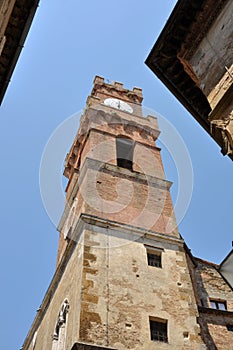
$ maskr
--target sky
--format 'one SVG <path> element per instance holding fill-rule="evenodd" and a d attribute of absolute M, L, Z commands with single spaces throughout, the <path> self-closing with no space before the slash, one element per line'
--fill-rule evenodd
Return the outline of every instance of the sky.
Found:
<path fill-rule="evenodd" d="M 123 83 L 126 88 L 131 89 L 135 86 L 143 88 L 143 105 L 158 112 L 164 119 L 170 123 L 186 146 L 191 162 L 187 165 L 184 157 L 181 179 L 172 155 L 177 145 L 173 141 L 172 152 L 166 152 L 165 147 L 162 152 L 167 179 L 174 182 L 171 190 L 174 203 L 180 190 L 192 194 L 191 202 L 179 227 L 180 232 L 194 255 L 219 264 L 231 249 L 232 235 L 232 200 L 233 196 L 232 179 L 232 162 L 228 157 L 223 157 L 218 146 L 150 70 L 144 62 L 177 1 L 171 0 L 158 1 L 148 0 L 141 2 L 132 0 L 116 1 L 42 0 L 38 9 L 0 110 L 1 137 L 0 146 L 2 168 L 0 185 L 1 189 L 0 205 L 1 209 L 1 235 L 0 276 L 2 285 L 1 292 L 1 315 L 2 325 L 0 329 L 1 348 L 11 350 L 20 349 L 34 318 L 55 270 L 58 236 L 56 226 L 45 210 L 41 196 L 39 181 L 41 160 L 44 149 L 54 130 L 69 117 L 83 109 L 88 95 L 91 91 L 95 75 L 103 76 L 107 81 L 118 81 Z M 185 169 L 190 170 L 191 163 L 193 172 L 193 190 L 185 179 L 191 176 L 185 173 Z M 53 178 L 48 169 L 48 182 Z M 61 163 L 59 176 L 61 179 L 62 169 Z M 72 137 L 68 143 L 72 144 Z"/>

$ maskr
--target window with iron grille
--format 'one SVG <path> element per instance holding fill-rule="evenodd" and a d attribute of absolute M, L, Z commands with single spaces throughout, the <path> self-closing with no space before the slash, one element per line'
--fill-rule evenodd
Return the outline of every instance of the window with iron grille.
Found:
<path fill-rule="evenodd" d="M 162 267 L 161 260 L 161 253 L 159 252 L 154 252 L 156 253 L 149 251 L 147 251 L 147 255 L 148 265 L 151 266 L 157 267 L 160 268 Z"/>
<path fill-rule="evenodd" d="M 150 326 L 151 340 L 153 341 L 168 342 L 167 331 L 167 321 L 165 320 L 160 320 L 162 321 L 156 320 L 150 320 Z"/>
<path fill-rule="evenodd" d="M 211 299 L 210 302 L 210 304 L 211 308 L 219 310 L 227 310 L 226 301 L 220 301 Z"/>

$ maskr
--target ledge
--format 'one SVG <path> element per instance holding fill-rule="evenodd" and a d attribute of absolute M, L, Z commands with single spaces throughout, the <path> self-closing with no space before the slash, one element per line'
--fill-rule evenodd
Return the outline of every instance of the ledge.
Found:
<path fill-rule="evenodd" d="M 91 344 L 87 343 L 76 342 L 73 346 L 71 350 L 108 350 L 106 349 L 111 350 L 118 350 L 115 348 L 96 345 Z"/>
<path fill-rule="evenodd" d="M 165 190 L 169 190 L 172 184 L 173 183 L 165 179 L 160 178 L 146 174 L 135 171 L 132 171 L 125 168 L 122 168 L 118 166 L 113 164 L 107 163 L 94 159 L 86 157 L 84 161 L 81 171 L 79 173 L 78 185 L 80 187 L 83 180 L 86 175 L 88 168 L 99 172 L 103 172 L 107 173 L 112 174 L 117 177 L 121 177 L 125 179 L 136 182 L 145 184 L 150 187 L 156 187 Z"/>
<path fill-rule="evenodd" d="M 7 38 L 0 56 L 0 104 L 1 104 L 5 93 L 9 83 L 19 56 L 23 47 L 24 43 L 32 22 L 34 16 L 40 0 L 33 0 L 29 1 L 25 0 L 16 0 L 16 1 L 9 19 L 6 30 L 2 34 Z"/>
<path fill-rule="evenodd" d="M 201 313 L 208 314 L 212 314 L 218 316 L 229 316 L 233 317 L 233 311 L 224 310 L 220 310 L 211 308 L 204 307 L 202 306 L 198 306 L 198 311 Z"/>

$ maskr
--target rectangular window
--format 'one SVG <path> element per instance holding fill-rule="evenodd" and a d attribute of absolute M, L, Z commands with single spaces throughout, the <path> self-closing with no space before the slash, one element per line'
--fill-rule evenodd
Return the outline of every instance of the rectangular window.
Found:
<path fill-rule="evenodd" d="M 222 301 L 216 300 L 211 299 L 210 301 L 210 305 L 212 309 L 223 310 L 227 310 L 227 308 L 226 301 Z"/>
<path fill-rule="evenodd" d="M 226 325 L 227 330 L 231 332 L 233 332 L 233 325 L 227 324 L 229 325 Z"/>
<path fill-rule="evenodd" d="M 133 140 L 127 138 L 117 137 L 116 142 L 117 163 L 117 164 L 120 168 L 121 167 L 128 169 L 132 171 L 133 169 L 133 151 L 134 145 Z"/>
<path fill-rule="evenodd" d="M 153 319 L 154 318 L 150 319 L 150 326 L 151 340 L 153 341 L 168 342 L 167 331 L 167 320 Z"/>
<path fill-rule="evenodd" d="M 161 253 L 158 252 L 154 253 L 156 252 L 151 252 L 147 251 L 147 255 L 148 265 L 151 266 L 160 268 L 162 267 L 161 262 Z"/>
<path fill-rule="evenodd" d="M 164 250 L 163 248 L 159 247 L 158 247 L 147 245 L 145 243 L 144 247 L 145 245 L 147 256 L 147 261 L 149 266 L 158 267 L 156 268 L 161 268 L 162 266 L 162 253 Z"/>

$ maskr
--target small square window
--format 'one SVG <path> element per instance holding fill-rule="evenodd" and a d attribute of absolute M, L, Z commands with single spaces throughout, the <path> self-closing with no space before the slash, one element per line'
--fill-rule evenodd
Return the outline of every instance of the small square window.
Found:
<path fill-rule="evenodd" d="M 148 265 L 151 266 L 160 268 L 162 267 L 161 260 L 161 254 L 162 253 L 158 252 L 147 251 L 147 255 Z"/>
<path fill-rule="evenodd" d="M 165 320 L 156 320 L 150 319 L 150 326 L 151 340 L 153 341 L 168 342 L 167 331 L 167 321 Z"/>
<path fill-rule="evenodd" d="M 226 301 L 210 300 L 210 305 L 212 309 L 223 310 L 227 310 Z"/>
<path fill-rule="evenodd" d="M 231 332 L 233 332 L 233 324 L 230 325 L 229 323 L 228 325 L 226 325 L 227 330 Z"/>

